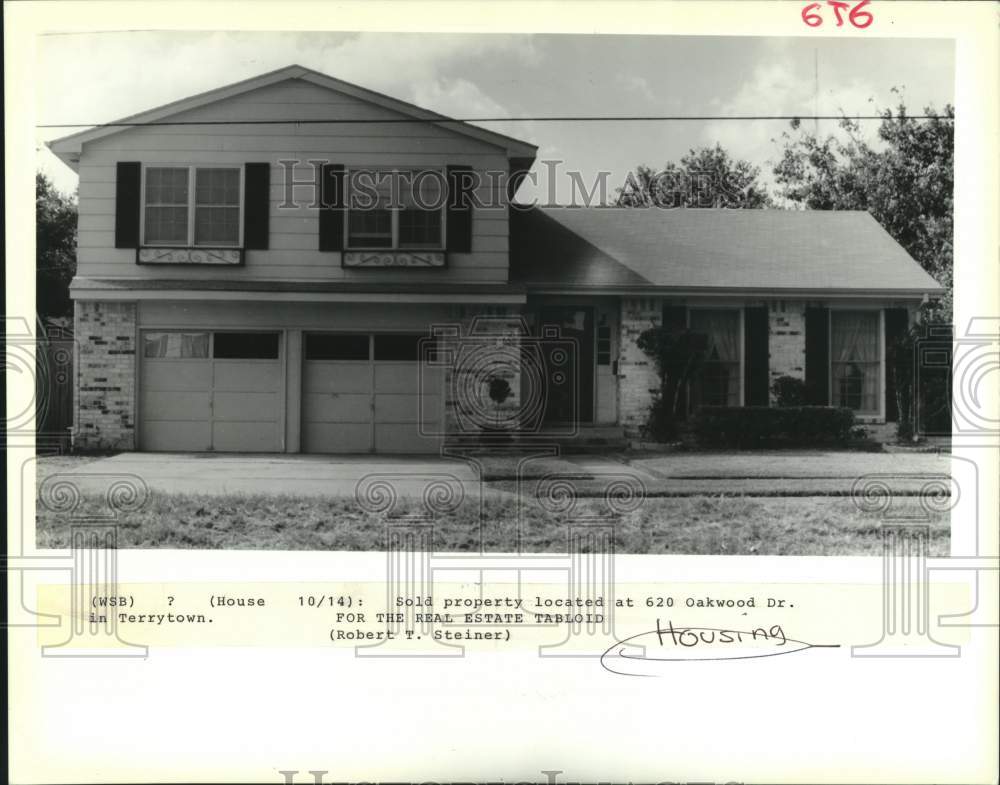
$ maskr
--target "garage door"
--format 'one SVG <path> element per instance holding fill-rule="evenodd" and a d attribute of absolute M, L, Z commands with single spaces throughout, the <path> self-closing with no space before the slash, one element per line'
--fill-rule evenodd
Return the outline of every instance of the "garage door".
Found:
<path fill-rule="evenodd" d="M 304 451 L 314 453 L 417 453 L 438 452 L 443 414 L 443 377 L 440 369 L 420 363 L 420 352 L 428 349 L 420 334 L 348 334 L 310 333 L 305 336 L 303 372 L 302 438 Z"/>
<path fill-rule="evenodd" d="M 277 332 L 144 331 L 143 335 L 140 383 L 140 448 L 151 451 L 272 452 L 282 450 L 282 372 L 280 360 L 281 335 Z"/>

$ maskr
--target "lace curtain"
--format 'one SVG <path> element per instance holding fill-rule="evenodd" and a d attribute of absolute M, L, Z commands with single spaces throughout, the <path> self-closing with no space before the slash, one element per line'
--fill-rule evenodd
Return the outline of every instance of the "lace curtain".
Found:
<path fill-rule="evenodd" d="M 690 313 L 690 323 L 692 332 L 704 334 L 708 337 L 706 357 L 695 392 L 695 404 L 739 406 L 739 371 L 740 367 L 739 330 L 739 312 L 734 310 L 711 310 L 693 309 Z"/>
<path fill-rule="evenodd" d="M 833 396 L 833 404 L 865 412 L 877 412 L 880 362 L 878 328 L 879 320 L 877 312 L 863 312 L 834 311 L 831 315 L 831 361 Z"/>
<path fill-rule="evenodd" d="M 209 339 L 208 333 L 147 333 L 144 337 L 144 356 L 148 358 L 168 358 L 199 359 L 208 357 Z"/>

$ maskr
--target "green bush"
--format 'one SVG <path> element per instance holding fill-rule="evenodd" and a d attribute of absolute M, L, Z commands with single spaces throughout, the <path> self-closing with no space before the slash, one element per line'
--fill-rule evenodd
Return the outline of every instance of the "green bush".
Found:
<path fill-rule="evenodd" d="M 681 422 L 686 418 L 682 398 L 685 386 L 701 365 L 707 346 L 708 336 L 673 326 L 653 325 L 638 336 L 637 345 L 655 364 L 659 378 L 660 386 L 655 396 L 644 431 L 645 435 L 657 441 L 671 441 L 678 437 Z"/>
<path fill-rule="evenodd" d="M 897 427 L 897 441 L 908 442 L 918 436 L 931 435 L 950 435 L 952 426 L 951 366 L 924 366 L 918 369 L 914 365 L 920 342 L 927 339 L 928 331 L 933 328 L 939 335 L 953 333 L 951 326 L 932 318 L 920 324 L 915 325 L 886 346 L 887 381 L 894 387 L 898 412 Z"/>
<path fill-rule="evenodd" d="M 698 410 L 692 422 L 692 433 L 700 446 L 725 447 L 740 449 L 795 447 L 825 445 L 846 445 L 851 438 L 856 421 L 852 409 L 834 407 L 808 406 L 777 408 L 759 406 L 741 407 L 727 407 L 705 406 Z"/>
<path fill-rule="evenodd" d="M 795 407 L 805 405 L 806 401 L 805 391 L 806 387 L 804 380 L 787 375 L 783 375 L 774 380 L 771 386 L 771 391 L 775 397 L 775 402 L 778 407 Z"/>
<path fill-rule="evenodd" d="M 677 439 L 679 435 L 680 419 L 675 412 L 672 398 L 666 398 L 662 392 L 658 391 L 654 396 L 647 420 L 642 429 L 643 436 L 656 442 L 671 442 Z"/>

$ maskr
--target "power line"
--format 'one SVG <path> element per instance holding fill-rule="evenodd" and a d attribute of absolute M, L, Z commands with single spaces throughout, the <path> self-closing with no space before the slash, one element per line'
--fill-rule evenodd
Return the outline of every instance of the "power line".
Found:
<path fill-rule="evenodd" d="M 36 128 L 105 128 L 128 127 L 260 125 L 370 124 L 388 124 L 427 123 L 436 124 L 482 122 L 677 122 L 742 121 L 869 120 L 895 119 L 899 116 L 866 115 L 649 115 L 645 116 L 562 116 L 526 117 L 419 118 L 365 119 L 355 118 L 317 119 L 282 119 L 256 120 L 252 119 L 236 120 L 161 121 L 133 122 L 38 124 Z M 953 119 L 943 115 L 904 115 L 909 119 L 919 120 L 932 119 Z"/>

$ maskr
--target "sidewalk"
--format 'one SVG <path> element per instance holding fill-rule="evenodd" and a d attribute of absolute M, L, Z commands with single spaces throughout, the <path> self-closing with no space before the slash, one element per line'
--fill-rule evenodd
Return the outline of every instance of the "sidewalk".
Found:
<path fill-rule="evenodd" d="M 95 460 L 62 458 L 49 472 L 43 463 L 39 478 L 55 475 L 73 484 L 80 492 L 104 494 L 115 481 L 123 479 L 168 494 L 354 497 L 388 487 L 399 498 L 420 498 L 435 481 L 469 497 L 479 494 L 481 474 L 489 494 L 538 493 L 540 480 L 569 482 L 579 496 L 591 497 L 634 489 L 649 497 L 706 495 L 798 497 L 851 495 L 860 479 L 871 476 L 899 495 L 918 495 L 926 485 L 950 476 L 951 456 L 924 453 L 892 454 L 805 451 L 769 453 L 676 453 L 646 457 L 630 455 L 545 457 L 524 462 L 518 456 L 484 457 L 479 465 L 440 457 L 334 456 L 149 453 L 125 453 Z"/>

